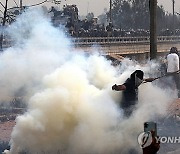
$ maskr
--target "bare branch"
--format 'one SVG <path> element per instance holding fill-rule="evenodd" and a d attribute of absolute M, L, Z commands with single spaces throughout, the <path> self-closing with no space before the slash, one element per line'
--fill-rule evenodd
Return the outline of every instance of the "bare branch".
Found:
<path fill-rule="evenodd" d="M 1 1 L 0 3 L 3 8 L 5 8 L 5 7 L 2 3 Z"/>
<path fill-rule="evenodd" d="M 17 7 L 19 7 L 16 1 L 14 0 L 13 0 Z"/>
<path fill-rule="evenodd" d="M 36 4 L 34 4 L 26 7 L 32 7 L 43 4 L 44 3 L 49 1 L 47 0 L 44 1 Z"/>

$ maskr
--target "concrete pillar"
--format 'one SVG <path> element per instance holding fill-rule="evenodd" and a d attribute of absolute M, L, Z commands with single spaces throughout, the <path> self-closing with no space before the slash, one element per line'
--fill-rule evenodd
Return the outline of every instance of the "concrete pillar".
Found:
<path fill-rule="evenodd" d="M 151 59 L 156 59 L 157 55 L 157 0 L 150 0 L 150 4 L 149 2 L 150 6 L 150 59 L 153 60 Z"/>

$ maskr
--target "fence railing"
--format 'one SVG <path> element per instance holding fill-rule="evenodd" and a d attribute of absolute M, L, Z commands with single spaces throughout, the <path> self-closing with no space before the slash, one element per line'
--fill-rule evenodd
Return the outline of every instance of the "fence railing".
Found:
<path fill-rule="evenodd" d="M 86 38 L 72 38 L 72 41 L 75 45 L 80 46 L 92 45 L 95 44 L 102 45 L 115 44 L 113 45 L 118 44 L 116 45 L 120 44 L 124 44 L 141 43 L 150 43 L 150 37 L 88 37 Z M 180 36 L 159 36 L 158 35 L 157 40 L 158 43 L 163 42 L 180 42 Z"/>
<path fill-rule="evenodd" d="M 87 46 L 96 45 L 100 45 L 104 46 L 109 45 L 133 44 L 146 44 L 150 43 L 150 37 L 84 37 L 80 38 L 71 38 L 72 43 L 76 46 Z M 158 36 L 157 39 L 157 43 L 175 42 L 180 42 L 180 36 Z M 13 44 L 11 39 L 4 39 L 3 44 L 4 47 L 8 47 L 12 45 Z"/>

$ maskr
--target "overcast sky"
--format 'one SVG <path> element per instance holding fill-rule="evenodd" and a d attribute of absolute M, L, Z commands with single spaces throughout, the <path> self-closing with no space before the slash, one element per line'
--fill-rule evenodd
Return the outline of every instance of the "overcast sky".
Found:
<path fill-rule="evenodd" d="M 92 12 L 97 16 L 103 12 L 104 12 L 104 8 L 109 8 L 109 1 L 111 0 L 61 0 L 62 2 L 63 3 L 59 6 L 62 7 L 63 4 L 76 4 L 78 6 L 79 10 L 79 14 L 82 15 L 86 15 L 88 11 L 89 12 Z M 163 5 L 163 6 L 165 10 L 172 13 L 172 0 L 158 0 L 158 5 Z M 39 2 L 43 2 L 45 0 L 21 0 L 23 1 L 23 5 L 30 5 L 35 4 Z M 175 10 L 176 12 L 180 12 L 180 0 L 175 0 Z M 20 0 L 9 0 L 8 5 L 10 6 L 8 7 L 15 6 L 15 5 L 14 1 L 18 3 L 18 5 Z M 47 6 L 51 6 L 53 4 L 49 2 L 50 3 L 46 3 Z M 3 4 L 5 1 L 6 0 L 0 0 Z"/>

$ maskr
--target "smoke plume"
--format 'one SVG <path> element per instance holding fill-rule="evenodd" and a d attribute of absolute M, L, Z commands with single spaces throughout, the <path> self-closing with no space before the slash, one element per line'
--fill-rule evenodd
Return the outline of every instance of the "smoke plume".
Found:
<path fill-rule="evenodd" d="M 23 97 L 27 97 L 28 106 L 27 112 L 22 115 L 17 117 L 15 126 L 11 135 L 10 150 L 6 150 L 5 153 L 14 154 L 25 151 L 34 154 L 46 153 L 51 154 L 61 153 L 76 154 L 92 154 L 128 153 L 129 149 L 141 150 L 138 145 L 137 140 L 137 136 L 143 129 L 143 123 L 149 120 L 153 120 L 158 116 L 163 116 L 166 112 L 166 108 L 168 104 L 172 100 L 174 96 L 170 96 L 169 92 L 158 87 L 156 83 L 147 83 L 140 86 L 139 91 L 139 103 L 133 114 L 130 118 L 124 118 L 123 113 L 118 104 L 121 98 L 121 92 L 116 92 L 111 90 L 111 86 L 116 83 L 121 85 L 135 69 L 141 69 L 145 72 L 145 76 L 154 75 L 156 69 L 158 64 L 150 62 L 143 66 L 128 59 L 124 59 L 121 65 L 117 67 L 112 66 L 110 61 L 106 60 L 106 58 L 97 53 L 84 54 L 83 51 L 74 50 L 70 40 L 65 36 L 61 30 L 53 27 L 48 19 L 41 10 L 28 10 L 20 16 L 15 23 L 10 26 L 9 31 L 14 39 L 14 46 L 4 51 L 0 56 L 0 66 L 1 72 L 0 77 L 2 85 L 0 87 L 1 101 L 9 100 L 19 89 L 24 88 Z"/>

